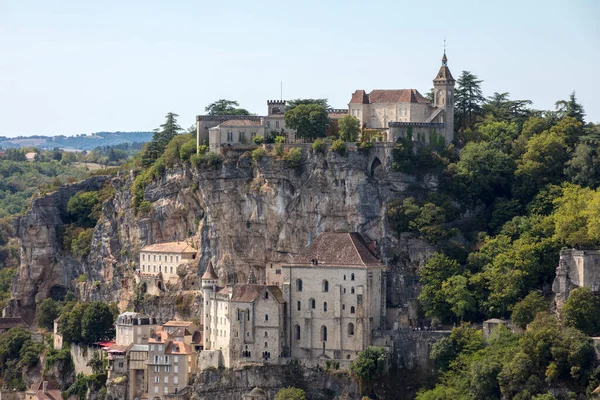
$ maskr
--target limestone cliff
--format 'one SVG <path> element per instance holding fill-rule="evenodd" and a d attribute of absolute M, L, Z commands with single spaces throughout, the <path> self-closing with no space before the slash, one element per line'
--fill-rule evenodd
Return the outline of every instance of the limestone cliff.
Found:
<path fill-rule="evenodd" d="M 76 185 L 67 186 L 48 196 L 34 201 L 30 210 L 19 222 L 19 233 L 22 249 L 22 264 L 12 287 L 13 298 L 7 310 L 8 315 L 20 315 L 32 321 L 36 304 L 47 297 L 74 288 L 83 299 L 117 301 L 123 309 L 134 305 L 135 272 L 140 248 L 147 244 L 192 237 L 200 255 L 194 273 L 202 272 L 211 259 L 219 277 L 224 282 L 244 282 L 252 269 L 262 281 L 265 266 L 284 260 L 288 254 L 297 252 L 312 238 L 325 231 L 358 231 L 376 243 L 376 248 L 390 268 L 388 276 L 388 302 L 390 307 L 406 308 L 418 292 L 416 270 L 434 249 L 422 241 L 404 237 L 400 240 L 391 233 L 384 218 L 386 201 L 401 197 L 409 186 L 418 184 L 413 177 L 389 171 L 390 147 L 373 148 L 369 156 L 352 150 L 346 157 L 330 152 L 326 155 L 315 154 L 305 149 L 305 164 L 301 172 L 287 167 L 284 161 L 269 157 L 255 164 L 250 157 L 230 154 L 219 168 L 200 170 L 187 166 L 170 169 L 159 179 L 145 186 L 145 199 L 151 202 L 152 210 L 145 215 L 136 215 L 132 206 L 131 186 L 134 175 L 110 178 L 117 191 L 115 198 L 104 204 L 101 218 L 94 230 L 91 252 L 84 261 L 77 261 L 62 250 L 56 235 L 63 222 L 60 217 L 69 197 L 79 190 L 93 190 L 101 186 L 107 178 L 95 177 Z M 170 318 L 178 312 L 173 298 L 182 294 L 171 291 L 171 298 L 167 295 L 146 304 L 147 312 L 161 313 L 161 319 Z M 191 274 L 185 284 L 191 295 L 195 294 L 197 275 Z M 75 279 L 81 272 L 87 276 L 86 283 L 77 283 Z M 193 303 L 191 313 L 197 311 L 198 304 Z"/>

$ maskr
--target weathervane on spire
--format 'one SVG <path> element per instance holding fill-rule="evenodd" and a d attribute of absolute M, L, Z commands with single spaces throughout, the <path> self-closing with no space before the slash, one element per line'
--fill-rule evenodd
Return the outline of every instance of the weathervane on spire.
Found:
<path fill-rule="evenodd" d="M 444 37 L 444 51 L 442 61 L 442 63 L 444 66 L 447 65 L 446 48 L 446 41 Z"/>

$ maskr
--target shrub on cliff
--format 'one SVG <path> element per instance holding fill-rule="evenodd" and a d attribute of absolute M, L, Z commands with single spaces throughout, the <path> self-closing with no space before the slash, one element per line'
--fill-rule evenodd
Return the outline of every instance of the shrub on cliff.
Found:
<path fill-rule="evenodd" d="M 327 144 L 321 139 L 317 139 L 313 142 L 312 147 L 312 149 L 314 153 L 319 153 L 323 154 L 326 152 L 327 148 Z"/>
<path fill-rule="evenodd" d="M 332 143 L 331 150 L 336 153 L 340 155 L 346 155 L 347 151 L 345 143 L 343 140 L 334 140 Z"/>
<path fill-rule="evenodd" d="M 267 151 L 262 147 L 259 147 L 252 151 L 252 158 L 255 162 L 259 163 L 258 162 L 262 161 L 262 159 L 268 155 Z"/>
<path fill-rule="evenodd" d="M 292 148 L 294 149 L 289 149 L 283 153 L 283 159 L 285 163 L 288 168 L 292 168 L 297 170 L 301 170 L 303 166 L 303 156 L 301 148 Z"/>
<path fill-rule="evenodd" d="M 304 390 L 298 388 L 292 387 L 287 387 L 278 391 L 275 397 L 275 400 L 306 400 L 306 395 Z"/>

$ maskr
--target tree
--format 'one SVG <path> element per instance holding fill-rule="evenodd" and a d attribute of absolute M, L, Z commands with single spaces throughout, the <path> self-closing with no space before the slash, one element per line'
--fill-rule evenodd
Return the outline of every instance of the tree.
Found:
<path fill-rule="evenodd" d="M 93 227 L 97 221 L 92 214 L 92 212 L 99 201 L 98 193 L 90 191 L 80 191 L 71 197 L 67 203 L 67 207 L 66 208 L 70 218 L 82 227 Z"/>
<path fill-rule="evenodd" d="M 355 117 L 350 115 L 346 115 L 340 119 L 338 123 L 339 127 L 339 135 L 341 139 L 347 142 L 352 142 L 356 141 L 360 132 L 360 121 Z"/>
<path fill-rule="evenodd" d="M 324 137 L 327 128 L 329 124 L 329 120 L 327 112 L 323 106 L 316 104 L 301 104 L 291 110 L 286 110 L 284 118 L 286 126 L 297 131 L 296 135 L 300 137 L 309 139 L 311 141 L 320 137 Z"/>
<path fill-rule="evenodd" d="M 328 99 L 293 99 L 295 100 L 291 100 L 287 101 L 286 108 L 286 112 L 290 110 L 292 110 L 296 107 L 300 105 L 310 105 L 314 104 L 322 106 L 325 110 L 331 108 L 328 103 Z"/>
<path fill-rule="evenodd" d="M 511 316 L 511 320 L 518 326 L 523 329 L 534 320 L 536 313 L 541 312 L 548 311 L 548 304 L 544 297 L 537 292 L 534 291 L 529 293 L 526 297 L 514 306 Z"/>
<path fill-rule="evenodd" d="M 420 281 L 422 284 L 422 290 L 418 298 L 425 312 L 428 317 L 437 317 L 441 319 L 448 319 L 451 315 L 450 307 L 442 290 L 442 286 L 444 282 L 451 277 L 460 273 L 460 265 L 454 260 L 440 253 L 435 253 L 426 263 L 424 267 L 419 271 Z"/>
<path fill-rule="evenodd" d="M 578 185 L 594 188 L 600 186 L 600 156 L 597 144 L 593 146 L 587 143 L 581 142 L 577 144 L 574 152 L 571 156 L 571 159 L 566 163 L 565 174 L 570 181 Z"/>
<path fill-rule="evenodd" d="M 565 324 L 575 328 L 590 336 L 597 335 L 600 331 L 600 300 L 589 288 L 583 287 L 574 289 L 570 294 L 564 305 L 563 314 Z"/>
<path fill-rule="evenodd" d="M 481 115 L 482 111 L 482 105 L 486 102 L 482 92 L 481 87 L 482 80 L 479 80 L 477 76 L 468 71 L 463 71 L 457 82 L 458 85 L 456 90 L 455 99 L 456 114 L 457 126 L 462 129 L 465 129 L 473 126 L 476 116 Z"/>
<path fill-rule="evenodd" d="M 383 375 L 386 362 L 386 355 L 383 348 L 371 346 L 359 353 L 357 358 L 353 361 L 350 367 L 350 371 L 356 376 L 359 381 L 361 392 L 364 393 L 365 389 L 369 390 L 372 388 L 372 384 Z"/>
<path fill-rule="evenodd" d="M 278 391 L 275 397 L 275 400 L 306 400 L 306 395 L 304 390 L 298 388 L 292 387 L 287 387 Z"/>
<path fill-rule="evenodd" d="M 442 292 L 450 306 L 450 310 L 462 321 L 468 312 L 476 311 L 477 307 L 477 304 L 472 291 L 468 287 L 468 279 L 464 276 L 460 275 L 456 275 L 449 278 L 442 283 Z"/>
<path fill-rule="evenodd" d="M 233 101 L 224 99 L 220 99 L 208 105 L 205 109 L 209 115 L 251 115 L 250 112 L 242 108 L 238 108 L 240 104 L 236 101 Z M 195 133 L 195 127 L 194 130 Z"/>
<path fill-rule="evenodd" d="M 531 115 L 531 110 L 526 107 L 533 103 L 529 100 L 509 100 L 510 96 L 508 92 L 500 93 L 495 92 L 492 96 L 488 97 L 487 101 L 483 106 L 483 111 L 496 119 L 503 121 L 513 121 L 522 122 Z"/>
<path fill-rule="evenodd" d="M 555 103 L 556 109 L 561 117 L 571 117 L 577 119 L 579 122 L 584 123 L 585 112 L 583 106 L 577 102 L 575 91 L 570 94 L 569 100 L 560 100 Z"/>
<path fill-rule="evenodd" d="M 54 300 L 50 298 L 47 298 L 39 305 L 36 314 L 36 320 L 39 327 L 42 327 L 52 332 L 54 324 L 54 320 L 59 316 L 60 307 L 58 303 Z"/>
<path fill-rule="evenodd" d="M 153 138 L 152 139 L 145 149 L 142 156 L 142 165 L 145 167 L 149 167 L 160 157 L 161 157 L 166 147 L 171 140 L 183 130 L 177 123 L 177 114 L 169 112 L 166 117 L 166 122 L 160 126 L 160 128 L 154 130 Z"/>
<path fill-rule="evenodd" d="M 81 335 L 84 343 L 93 343 L 105 339 L 109 339 L 114 336 L 113 318 L 113 314 L 108 305 L 102 302 L 93 302 L 88 306 L 83 314 L 81 322 Z"/>

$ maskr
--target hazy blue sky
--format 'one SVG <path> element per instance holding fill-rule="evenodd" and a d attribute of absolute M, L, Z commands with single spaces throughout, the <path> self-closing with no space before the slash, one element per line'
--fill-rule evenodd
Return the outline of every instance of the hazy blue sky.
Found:
<path fill-rule="evenodd" d="M 456 78 L 462 70 L 470 70 L 484 80 L 483 93 L 510 92 L 514 99 L 533 99 L 535 108 L 552 108 L 555 100 L 564 99 L 575 89 L 590 121 L 600 121 L 600 30 L 598 22 L 600 2 L 596 0 L 566 1 L 543 0 L 537 1 L 326 1 L 154 1 L 106 0 L 100 1 L 0 0 L 0 135 L 39 134 L 71 134 L 120 130 L 149 130 L 161 124 L 167 111 L 179 113 L 181 126 L 188 128 L 209 103 L 219 98 L 233 99 L 254 113 L 265 114 L 267 99 L 279 99 L 282 80 L 284 98 L 326 97 L 333 107 L 345 108 L 354 89 L 415 88 L 425 94 L 439 67 L 445 37 L 450 69 Z"/>

